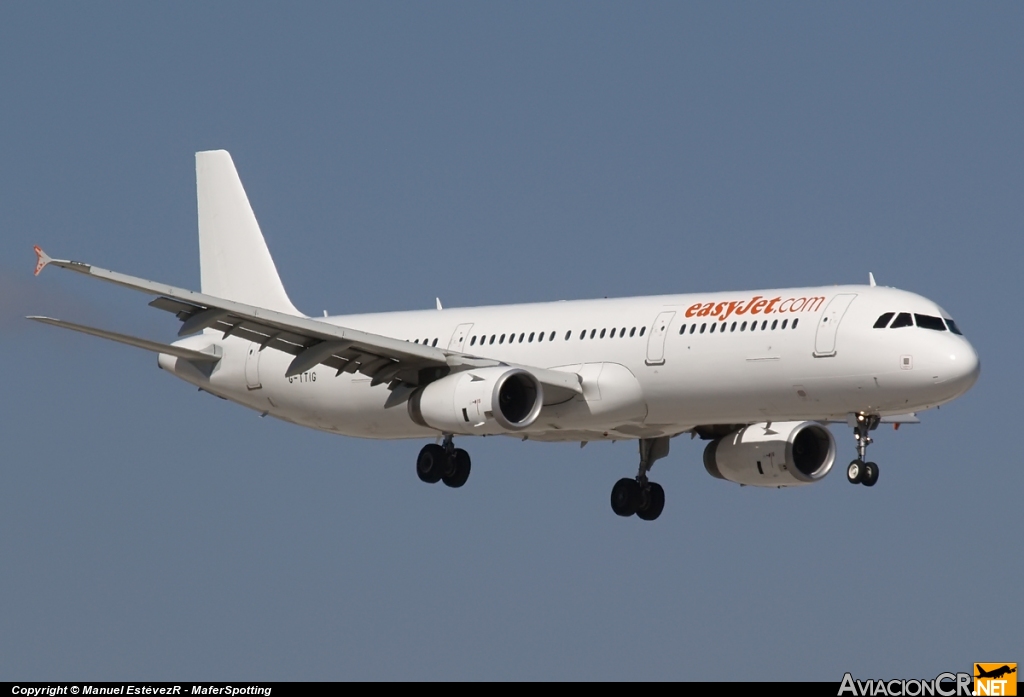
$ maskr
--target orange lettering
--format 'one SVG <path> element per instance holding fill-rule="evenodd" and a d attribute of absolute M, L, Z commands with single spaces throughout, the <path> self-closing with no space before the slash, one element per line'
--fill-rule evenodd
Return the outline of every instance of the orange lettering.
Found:
<path fill-rule="evenodd" d="M 745 314 L 755 303 L 761 296 L 754 296 L 747 304 L 746 306 L 741 306 L 736 308 L 736 314 L 741 315 Z"/>
<path fill-rule="evenodd" d="M 730 316 L 736 308 L 740 301 L 730 301 L 724 315 L 720 317 L 720 320 L 724 321 Z"/>

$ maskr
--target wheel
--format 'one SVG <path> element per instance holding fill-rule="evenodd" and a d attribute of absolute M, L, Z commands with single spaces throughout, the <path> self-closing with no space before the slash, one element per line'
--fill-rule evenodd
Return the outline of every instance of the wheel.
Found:
<path fill-rule="evenodd" d="M 652 521 L 658 518 L 661 514 L 664 508 L 665 502 L 665 493 L 663 487 L 656 483 L 651 483 L 645 499 L 646 505 L 637 510 L 636 515 L 643 520 L 648 521 Z"/>
<path fill-rule="evenodd" d="M 872 462 L 869 462 L 864 465 L 863 477 L 861 483 L 865 486 L 871 487 L 877 482 L 879 474 L 879 469 L 876 463 Z"/>
<path fill-rule="evenodd" d="M 624 517 L 629 517 L 636 513 L 641 501 L 642 492 L 639 483 L 633 479 L 623 478 L 618 481 L 613 488 L 611 496 L 611 503 L 613 511 L 618 515 Z"/>
<path fill-rule="evenodd" d="M 434 444 L 428 444 L 422 448 L 417 458 L 416 467 L 417 474 L 422 481 L 431 484 L 438 482 L 441 479 L 442 473 L 447 464 L 447 457 L 445 451 L 440 445 Z"/>
<path fill-rule="evenodd" d="M 455 449 L 451 459 L 453 464 L 451 474 L 447 474 L 441 478 L 446 486 L 453 488 L 458 488 L 463 486 L 468 479 L 471 469 L 471 462 L 469 454 L 464 449 Z"/>
<path fill-rule="evenodd" d="M 856 485 L 862 481 L 864 474 L 864 464 L 861 460 L 857 459 L 850 463 L 847 469 L 847 477 L 849 482 Z"/>

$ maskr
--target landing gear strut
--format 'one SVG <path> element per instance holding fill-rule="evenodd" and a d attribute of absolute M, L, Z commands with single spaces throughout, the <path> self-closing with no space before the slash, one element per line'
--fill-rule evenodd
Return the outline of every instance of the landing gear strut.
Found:
<path fill-rule="evenodd" d="M 643 520 L 656 520 L 662 512 L 665 504 L 665 493 L 661 485 L 648 480 L 647 474 L 656 460 L 663 458 L 669 453 L 669 437 L 661 437 L 652 439 L 639 439 L 640 462 L 637 476 L 633 479 L 625 478 L 619 480 L 613 488 L 611 495 L 611 507 L 617 515 L 625 517 L 636 515 Z"/>
<path fill-rule="evenodd" d="M 431 443 L 423 447 L 418 456 L 416 466 L 417 474 L 422 481 L 432 484 L 442 480 L 450 488 L 458 488 L 464 485 L 468 479 L 471 469 L 471 462 L 469 454 L 464 449 L 454 448 L 453 435 L 445 434 L 442 444 Z"/>
<path fill-rule="evenodd" d="M 878 481 L 879 471 L 878 465 L 873 462 L 866 462 L 866 449 L 873 441 L 868 432 L 877 428 L 880 421 L 880 416 L 858 413 L 851 418 L 856 442 L 858 457 L 850 463 L 847 469 L 847 477 L 849 482 L 855 484 L 861 484 L 870 487 Z"/>

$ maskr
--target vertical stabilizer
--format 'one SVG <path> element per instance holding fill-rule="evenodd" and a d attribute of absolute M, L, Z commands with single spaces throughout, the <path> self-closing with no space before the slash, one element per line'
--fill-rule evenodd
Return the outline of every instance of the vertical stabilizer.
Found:
<path fill-rule="evenodd" d="M 196 152 L 196 165 L 201 278 L 202 293 L 280 312 L 302 316 L 287 296 L 231 157 L 227 150 Z"/>

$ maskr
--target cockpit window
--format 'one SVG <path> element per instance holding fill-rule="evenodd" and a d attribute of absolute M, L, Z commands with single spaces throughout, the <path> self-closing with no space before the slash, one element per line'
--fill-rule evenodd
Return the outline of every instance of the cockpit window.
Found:
<path fill-rule="evenodd" d="M 955 322 L 951 319 L 945 319 L 946 324 L 951 332 L 957 335 L 962 335 L 962 333 L 957 326 Z"/>
<path fill-rule="evenodd" d="M 946 327 L 941 317 L 919 314 L 915 314 L 916 323 L 918 327 L 939 331 L 946 331 Z"/>
<path fill-rule="evenodd" d="M 894 315 L 894 312 L 888 312 L 881 315 L 876 321 L 873 326 L 873 328 L 885 328 Z"/>
<path fill-rule="evenodd" d="M 896 318 L 891 324 L 890 328 L 896 328 L 913 326 L 913 320 L 910 313 L 903 312 L 898 314 Z"/>

